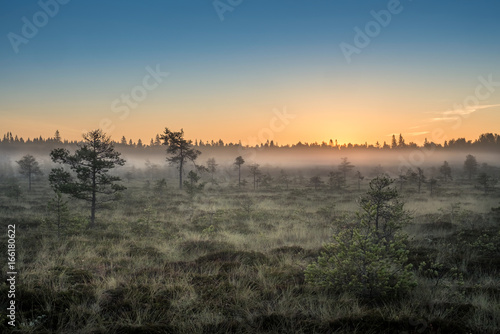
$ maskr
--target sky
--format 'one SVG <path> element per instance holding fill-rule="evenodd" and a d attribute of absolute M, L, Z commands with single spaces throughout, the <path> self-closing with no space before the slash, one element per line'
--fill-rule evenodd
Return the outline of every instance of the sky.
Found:
<path fill-rule="evenodd" d="M 336 140 L 340 143 L 390 142 L 392 134 L 402 133 L 407 142 L 422 143 L 425 138 L 437 142 L 460 137 L 474 139 L 484 132 L 500 132 L 500 2 L 460 0 L 364 0 L 293 0 L 158 0 L 140 1 L 52 0 L 30 1 L 3 1 L 0 5 L 0 133 L 11 132 L 23 137 L 51 137 L 57 129 L 65 139 L 80 139 L 83 132 L 101 127 L 117 141 L 122 137 L 147 142 L 166 127 L 174 131 L 184 129 L 187 138 L 253 144 L 273 140 L 279 144 Z"/>

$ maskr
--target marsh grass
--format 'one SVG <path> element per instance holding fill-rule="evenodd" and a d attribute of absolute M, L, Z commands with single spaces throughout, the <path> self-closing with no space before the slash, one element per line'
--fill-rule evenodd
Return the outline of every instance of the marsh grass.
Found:
<path fill-rule="evenodd" d="M 323 246 L 342 224 L 349 225 L 354 219 L 360 192 L 349 190 L 339 193 L 302 187 L 288 190 L 271 189 L 243 190 L 221 183 L 210 186 L 192 200 L 183 192 L 168 187 L 158 194 L 144 187 L 144 180 L 132 179 L 121 200 L 99 210 L 96 229 L 86 230 L 87 207 L 70 200 L 70 215 L 61 238 L 57 238 L 46 204 L 51 196 L 49 186 L 39 183 L 19 201 L 3 198 L 0 207 L 2 226 L 15 223 L 17 228 L 18 266 L 17 294 L 18 310 L 15 331 L 5 325 L 0 330 L 21 333 L 327 333 L 497 333 L 500 328 L 499 238 L 490 240 L 492 244 L 475 243 L 485 230 L 493 237 L 500 230 L 500 223 L 489 212 L 499 204 L 499 193 L 492 193 L 485 197 L 478 191 L 457 183 L 446 184 L 432 197 L 427 193 L 418 194 L 411 189 L 403 193 L 407 206 L 414 214 L 414 221 L 405 228 L 410 237 L 409 262 L 414 264 L 418 286 L 401 300 L 379 300 L 367 303 L 347 294 L 311 287 L 305 283 L 304 270 L 320 253 Z M 435 275 L 417 271 L 422 262 L 440 264 Z M 0 298 L 5 302 L 7 287 L 4 282 L 0 288 Z"/>

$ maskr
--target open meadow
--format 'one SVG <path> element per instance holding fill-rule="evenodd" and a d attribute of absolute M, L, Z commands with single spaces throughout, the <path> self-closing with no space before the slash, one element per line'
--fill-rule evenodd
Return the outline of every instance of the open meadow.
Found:
<path fill-rule="evenodd" d="M 401 230 L 407 236 L 407 259 L 415 285 L 397 297 L 365 299 L 339 288 L 309 284 L 305 277 L 306 268 L 318 259 L 325 243 L 333 242 L 331 237 L 359 222 L 360 200 L 369 190 L 369 179 L 358 180 L 351 175 L 341 188 L 332 188 L 326 183 L 314 184 L 315 168 L 286 171 L 286 184 L 274 170 L 255 191 L 246 167 L 242 173 L 247 184 L 238 188 L 238 173 L 229 167 L 227 173 L 202 174 L 204 187 L 192 192 L 179 189 L 173 167 L 167 167 L 153 175 L 140 168 L 120 167 L 117 171 L 127 189 L 119 193 L 119 199 L 102 205 L 98 210 L 95 228 L 88 229 L 88 203 L 62 197 L 64 210 L 58 210 L 46 176 L 38 178 L 30 191 L 25 190 L 25 179 L 2 179 L 0 219 L 4 231 L 14 223 L 16 227 L 16 278 L 17 328 L 2 324 L 2 332 L 23 333 L 498 333 L 500 329 L 500 211 L 500 193 L 497 187 L 485 192 L 473 182 L 460 177 L 435 183 L 432 195 L 428 183 L 422 185 L 420 194 L 414 182 L 393 183 L 412 218 Z M 18 196 L 7 193 L 8 182 L 17 184 L 23 190 Z M 0 299 L 5 300 L 9 288 L 3 271 Z M 7 245 L 7 234 L 2 232 L 2 244 Z M 7 317 L 2 307 L 2 318 Z"/>

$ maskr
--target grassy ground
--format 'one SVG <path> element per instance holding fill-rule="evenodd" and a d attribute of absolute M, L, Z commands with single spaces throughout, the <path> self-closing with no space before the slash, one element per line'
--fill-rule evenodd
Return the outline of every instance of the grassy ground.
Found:
<path fill-rule="evenodd" d="M 367 188 L 356 191 L 354 186 L 341 193 L 323 189 L 317 190 L 294 184 L 290 190 L 271 188 L 254 191 L 250 188 L 242 190 L 230 185 L 210 185 L 192 201 L 186 193 L 173 188 L 174 180 L 161 193 L 145 187 L 145 180 L 135 179 L 128 183 L 121 200 L 100 209 L 97 229 L 86 230 L 87 207 L 70 199 L 70 217 L 64 221 L 65 228 L 58 240 L 53 214 L 47 210 L 47 203 L 54 193 L 41 181 L 19 200 L 1 197 L 0 216 L 3 230 L 9 224 L 16 224 L 18 274 L 16 287 L 17 325 L 14 329 L 2 324 L 1 332 L 38 333 L 407 333 L 498 333 L 500 329 L 500 222 L 490 209 L 499 206 L 499 191 L 486 195 L 469 184 L 459 182 L 443 184 L 431 198 L 427 188 L 419 195 L 414 187 L 406 186 L 402 195 L 414 217 L 413 223 L 406 228 L 411 240 L 409 262 L 414 264 L 418 285 L 411 293 L 400 300 L 379 300 L 366 303 L 346 294 L 339 294 L 312 287 L 305 283 L 304 270 L 319 254 L 323 245 L 339 227 L 354 219 L 358 199 Z M 6 306 L 8 285 L 1 283 L 0 299 Z M 6 245 L 6 233 L 2 233 L 2 245 Z M 0 312 L 5 319 L 5 306 Z"/>

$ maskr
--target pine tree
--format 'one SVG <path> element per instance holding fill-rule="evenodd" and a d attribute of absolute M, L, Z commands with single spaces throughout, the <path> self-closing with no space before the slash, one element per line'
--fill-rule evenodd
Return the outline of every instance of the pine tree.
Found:
<path fill-rule="evenodd" d="M 68 165 L 72 169 L 76 175 L 76 179 L 67 171 L 62 168 L 53 168 L 49 176 L 49 180 L 54 190 L 67 194 L 75 198 L 84 200 L 90 202 L 91 206 L 91 213 L 89 227 L 91 228 L 95 226 L 95 215 L 99 204 L 104 202 L 109 201 L 108 197 L 127 188 L 117 183 L 122 180 L 116 176 L 109 175 L 109 171 L 117 166 L 124 166 L 125 160 L 120 157 L 120 153 L 115 151 L 113 144 L 108 136 L 102 130 L 97 129 L 89 132 L 83 135 L 84 142 L 78 145 L 78 149 L 72 156 L 68 150 L 60 148 L 52 150 L 50 154 L 53 161 L 57 163 Z"/>

